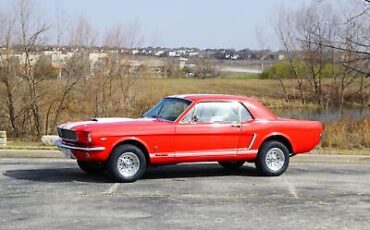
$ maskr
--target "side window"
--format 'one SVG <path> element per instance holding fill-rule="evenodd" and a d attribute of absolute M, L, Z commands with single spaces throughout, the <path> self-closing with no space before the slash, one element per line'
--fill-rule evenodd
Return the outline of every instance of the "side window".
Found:
<path fill-rule="evenodd" d="M 183 123 L 191 123 L 193 118 L 194 112 L 194 108 L 192 108 L 186 115 L 182 120 Z"/>
<path fill-rule="evenodd" d="M 203 103 L 196 104 L 194 117 L 196 118 L 198 123 L 216 123 L 218 122 L 223 123 L 239 123 L 240 119 L 239 118 L 239 113 L 240 105 L 239 103 L 229 102 L 203 102 Z"/>
<path fill-rule="evenodd" d="M 241 122 L 245 122 L 253 119 L 253 118 L 248 110 L 242 105 L 240 105 L 241 109 Z"/>

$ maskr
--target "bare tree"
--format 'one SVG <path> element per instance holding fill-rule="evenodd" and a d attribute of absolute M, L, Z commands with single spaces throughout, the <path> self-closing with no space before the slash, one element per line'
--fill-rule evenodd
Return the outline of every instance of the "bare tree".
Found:
<path fill-rule="evenodd" d="M 16 105 L 17 101 L 15 97 L 16 89 L 17 85 L 17 81 L 14 77 L 14 71 L 16 71 L 16 66 L 13 65 L 13 60 L 5 60 L 7 61 L 2 61 L 0 69 L 0 80 L 4 87 L 4 91 L 1 92 L 1 104 L 5 104 L 6 109 L 7 107 L 8 117 L 14 132 L 17 137 L 19 134 L 19 130 L 16 122 L 17 118 L 17 109 Z"/>
<path fill-rule="evenodd" d="M 105 47 L 110 50 L 108 56 L 105 60 L 104 71 L 105 72 L 104 77 L 108 81 L 110 102 L 113 108 L 113 103 L 111 98 L 112 92 L 112 83 L 114 80 L 119 81 L 121 96 L 120 104 L 122 109 L 126 110 L 130 110 L 136 97 L 136 92 L 132 92 L 132 88 L 141 77 L 142 73 L 140 67 L 140 61 L 136 59 L 132 53 L 120 52 L 125 49 L 131 49 L 142 44 L 142 39 L 139 32 L 140 28 L 138 22 L 136 22 L 128 26 L 119 25 L 113 27 L 106 33 L 105 42 Z"/>
<path fill-rule="evenodd" d="M 330 24 L 330 28 L 335 28 L 337 36 L 324 36 L 321 34 L 311 30 L 310 34 L 318 40 L 316 43 L 332 50 L 340 54 L 337 62 L 342 65 L 344 70 L 340 76 L 340 106 L 343 105 L 345 92 L 353 82 L 359 81 L 359 89 L 351 95 L 359 94 L 363 105 L 365 102 L 364 97 L 365 89 L 370 87 L 370 83 L 366 84 L 364 79 L 370 76 L 370 70 L 369 66 L 370 62 L 370 5 L 369 1 L 364 0 L 362 1 L 355 1 L 351 4 L 346 6 L 346 9 L 342 11 L 342 15 L 338 15 L 337 17 L 342 19 Z M 351 6 L 355 6 L 352 9 Z"/>
<path fill-rule="evenodd" d="M 66 19 L 61 10 L 56 13 L 56 22 L 48 26 L 43 20 L 32 1 L 20 0 L 15 3 L 13 8 L 5 9 L 0 14 L 0 107 L 0 119 L 1 127 L 11 131 L 10 136 L 28 135 L 36 138 L 41 135 L 55 132 L 55 126 L 62 120 L 70 118 L 67 110 L 74 109 L 75 101 L 82 101 L 87 100 L 85 111 L 88 116 L 95 115 L 110 115 L 117 111 L 128 114 L 135 111 L 138 94 L 132 88 L 140 78 L 142 69 L 139 61 L 130 53 L 121 51 L 138 46 L 141 41 L 137 23 L 126 27 L 118 26 L 111 29 L 106 36 L 104 52 L 100 52 L 95 45 L 97 35 L 88 21 L 82 17 L 71 27 L 69 41 L 70 46 L 65 50 Z M 55 40 L 55 46 L 53 50 L 45 52 L 41 50 L 45 47 L 47 35 L 52 35 Z"/>
<path fill-rule="evenodd" d="M 285 52 L 291 69 L 294 77 L 297 83 L 300 95 L 301 101 L 305 105 L 306 101 L 304 90 L 304 84 L 302 76 L 298 72 L 297 67 L 294 60 L 299 58 L 297 55 L 298 46 L 294 29 L 292 18 L 292 16 L 288 14 L 284 8 L 281 8 L 279 12 L 278 17 L 276 21 L 277 22 L 274 26 L 275 32 L 281 44 L 282 48 Z M 285 97 L 288 98 L 287 93 L 286 88 L 280 75 L 277 75 L 281 84 Z"/>
<path fill-rule="evenodd" d="M 38 136 L 52 132 L 50 125 L 54 127 L 58 121 L 61 113 L 64 109 L 64 103 L 67 96 L 77 84 L 79 74 L 83 68 L 80 66 L 77 67 L 80 72 L 75 75 L 71 74 L 74 68 L 70 66 L 67 70 L 63 79 L 59 79 L 59 83 L 55 84 L 57 73 L 52 66 L 51 58 L 42 54 L 39 49 L 44 43 L 44 38 L 49 28 L 38 14 L 33 5 L 30 1 L 21 0 L 16 2 L 13 8 L 7 12 L 14 17 L 0 17 L 0 38 L 1 42 L 0 61 L 0 81 L 1 93 L 0 103 L 5 105 L 7 117 L 11 126 L 14 136 L 18 136 L 25 133 Z M 58 47 L 61 40 L 61 26 L 57 38 Z M 80 57 L 77 61 L 75 58 L 73 64 L 76 66 Z"/>
<path fill-rule="evenodd" d="M 32 8 L 31 1 L 19 0 L 17 6 L 15 10 L 16 20 L 16 25 L 19 30 L 19 37 L 18 39 L 19 45 L 23 51 L 22 61 L 22 65 L 21 75 L 25 80 L 27 84 L 31 110 L 33 118 L 34 125 L 37 135 L 41 135 L 41 129 L 42 129 L 40 108 L 38 91 L 37 88 L 41 81 L 45 80 L 41 77 L 36 76 L 33 67 L 34 62 L 34 58 L 36 58 L 36 48 L 40 41 L 41 37 L 46 31 L 49 27 L 43 22 L 42 22 L 39 16 L 33 14 L 34 10 Z"/>
<path fill-rule="evenodd" d="M 6 109 L 7 107 L 8 118 L 11 124 L 11 126 L 16 136 L 20 135 L 16 120 L 17 116 L 16 111 L 15 96 L 15 92 L 17 85 L 14 75 L 15 71 L 14 66 L 14 59 L 12 59 L 13 54 L 13 50 L 11 48 L 12 37 L 13 33 L 14 19 L 8 15 L 0 15 L 0 46 L 3 48 L 0 53 L 0 80 L 5 90 L 1 90 L 1 98 L 0 103 L 5 105 Z"/>
<path fill-rule="evenodd" d="M 179 66 L 179 61 L 174 58 L 167 58 L 165 62 L 164 69 L 164 75 L 167 77 L 178 77 L 181 72 L 180 65 Z"/>
<path fill-rule="evenodd" d="M 330 104 L 335 104 L 341 107 L 345 102 L 345 97 L 352 97 L 356 94 L 361 94 L 360 98 L 364 98 L 364 89 L 370 86 L 366 84 L 363 78 L 368 76 L 369 64 L 369 59 L 367 42 L 370 36 L 369 33 L 370 24 L 368 18 L 368 6 L 362 6 L 364 7 L 360 12 L 352 13 L 343 17 L 338 9 L 329 2 L 312 2 L 310 5 L 302 7 L 296 11 L 288 12 L 282 9 L 276 21 L 275 31 L 287 55 L 287 59 L 290 65 L 291 71 L 296 80 L 302 102 L 310 101 L 318 104 L 324 107 Z M 352 90 L 355 82 L 361 89 L 357 92 Z M 296 64 L 304 63 L 300 66 Z M 366 21 L 363 17 L 367 17 Z"/>
<path fill-rule="evenodd" d="M 215 61 L 210 58 L 196 58 L 195 60 L 194 58 L 195 68 L 195 73 L 196 77 L 203 79 L 208 78 L 216 77 L 220 74 L 219 73 L 214 62 Z"/>
<path fill-rule="evenodd" d="M 82 16 L 78 19 L 78 20 L 75 26 L 72 26 L 72 28 L 70 32 L 70 43 L 69 43 L 71 47 L 80 48 L 88 48 L 94 45 L 96 41 L 97 37 L 97 34 L 93 29 L 89 22 Z"/>
<path fill-rule="evenodd" d="M 63 78 L 59 80 L 62 86 L 60 91 L 56 96 L 55 100 L 56 104 L 56 108 L 54 112 L 54 118 L 52 123 L 52 127 L 56 127 L 56 126 L 59 121 L 61 114 L 65 108 L 64 107 L 65 102 L 67 97 L 76 86 L 84 75 L 86 75 L 88 70 L 86 67 L 86 63 L 82 57 L 77 53 L 66 63 L 63 73 L 64 73 Z M 47 131 L 46 129 L 46 133 L 50 133 Z"/>

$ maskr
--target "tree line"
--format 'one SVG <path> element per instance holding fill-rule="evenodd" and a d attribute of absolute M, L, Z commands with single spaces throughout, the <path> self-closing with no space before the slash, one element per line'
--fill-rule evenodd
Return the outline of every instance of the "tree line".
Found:
<path fill-rule="evenodd" d="M 55 133 L 55 127 L 62 120 L 73 119 L 73 108 L 85 110 L 88 115 L 101 116 L 106 115 L 116 109 L 120 109 L 130 113 L 135 100 L 131 88 L 138 79 L 138 71 L 134 71 L 131 65 L 132 55 L 118 55 L 114 52 L 110 52 L 98 68 L 94 68 L 89 60 L 90 48 L 94 45 L 97 34 L 93 31 L 92 26 L 83 17 L 67 30 L 66 19 L 62 13 L 57 13 L 55 23 L 48 24 L 37 11 L 32 1 L 19 0 L 7 9 L 0 12 L 0 130 L 8 130 L 13 137 L 37 138 L 41 135 Z M 119 26 L 112 27 L 105 35 L 103 44 L 107 47 L 135 47 L 140 40 L 136 30 L 137 26 Z M 69 45 L 74 51 L 73 56 L 57 67 L 53 66 L 40 56 L 37 60 L 32 59 L 38 55 L 38 47 L 49 43 L 48 36 L 55 38 L 55 43 L 54 47 L 58 50 L 63 45 L 63 41 L 69 40 Z M 84 109 L 79 103 L 88 100 L 93 106 Z M 16 59 L 17 54 L 22 56 Z"/>
<path fill-rule="evenodd" d="M 346 104 L 355 103 L 364 105 L 368 102 L 370 83 L 367 79 L 370 75 L 370 2 L 366 0 L 357 0 L 348 2 L 343 5 L 325 1 L 320 2 L 314 1 L 310 4 L 294 11 L 288 11 L 282 8 L 276 16 L 274 28 L 276 34 L 286 55 L 286 61 L 277 64 L 262 74 L 262 78 L 273 78 L 279 80 L 285 101 L 299 100 L 303 103 L 315 103 L 323 107 L 332 105 L 341 107 Z M 298 93 L 294 95 L 289 95 L 285 81 L 287 79 L 295 79 Z"/>

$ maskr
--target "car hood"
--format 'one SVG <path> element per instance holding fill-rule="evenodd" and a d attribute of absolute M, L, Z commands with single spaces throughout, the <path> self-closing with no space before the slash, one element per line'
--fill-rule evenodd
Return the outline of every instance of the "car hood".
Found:
<path fill-rule="evenodd" d="M 92 125 L 99 124 L 103 124 L 103 123 L 107 124 L 112 123 L 121 122 L 135 120 L 131 118 L 124 118 L 112 117 L 109 117 L 105 118 L 94 118 L 88 121 L 77 121 L 69 122 L 62 124 L 57 127 L 65 129 L 79 130 L 79 129 L 88 127 Z"/>
<path fill-rule="evenodd" d="M 88 121 L 84 121 L 70 122 L 60 125 L 59 128 L 75 130 L 76 131 L 83 131 L 106 130 L 111 130 L 111 131 L 125 127 L 139 127 L 154 126 L 160 123 L 165 122 L 158 119 L 152 118 L 136 118 L 138 119 L 122 117 L 124 118 L 116 117 L 108 117 L 106 118 L 94 118 Z"/>

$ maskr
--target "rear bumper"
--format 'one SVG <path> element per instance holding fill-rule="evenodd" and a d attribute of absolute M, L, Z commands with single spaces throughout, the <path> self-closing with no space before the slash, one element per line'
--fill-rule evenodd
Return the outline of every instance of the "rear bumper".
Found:
<path fill-rule="evenodd" d="M 65 144 L 60 140 L 62 139 L 59 139 L 54 142 L 54 145 L 58 147 L 58 148 L 62 148 L 71 150 L 82 151 L 91 152 L 104 151 L 105 149 L 105 147 L 84 147 L 74 146 L 66 144 Z"/>

